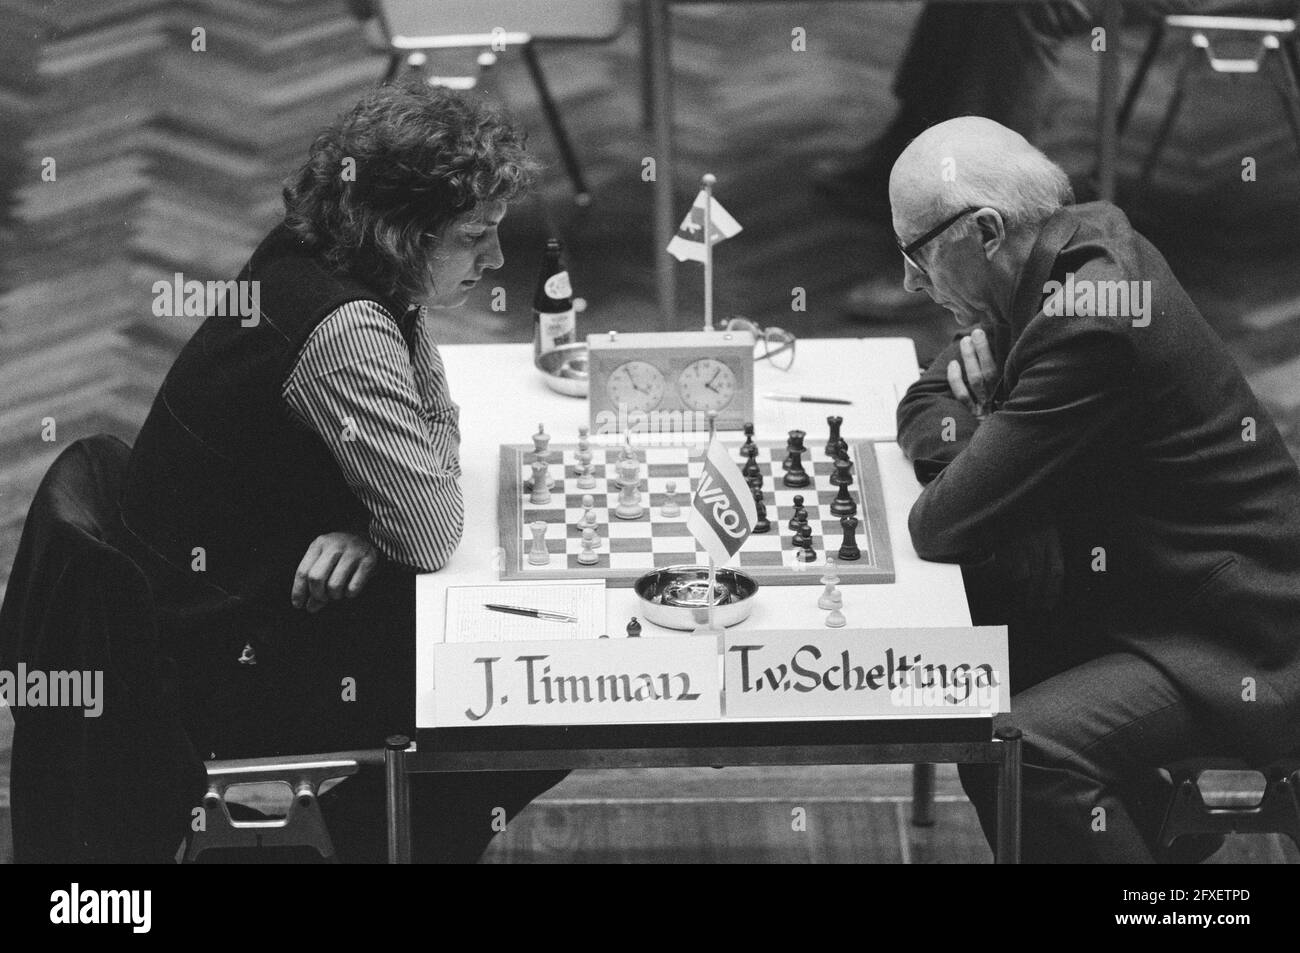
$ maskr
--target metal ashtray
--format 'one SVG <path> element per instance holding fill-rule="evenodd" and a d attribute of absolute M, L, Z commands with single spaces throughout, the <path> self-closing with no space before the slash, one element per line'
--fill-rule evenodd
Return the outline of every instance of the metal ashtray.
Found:
<path fill-rule="evenodd" d="M 587 396 L 589 387 L 588 348 L 585 342 L 564 345 L 541 355 L 536 361 L 536 366 L 544 373 L 544 381 L 550 389 L 564 395 L 582 397 Z"/>
<path fill-rule="evenodd" d="M 634 585 L 644 618 L 664 627 L 689 631 L 708 622 L 708 568 L 700 566 L 673 566 L 657 570 L 640 577 Z M 714 623 L 725 628 L 742 622 L 750 615 L 758 585 L 752 577 L 738 570 L 719 568 L 716 572 L 713 596 Z"/>

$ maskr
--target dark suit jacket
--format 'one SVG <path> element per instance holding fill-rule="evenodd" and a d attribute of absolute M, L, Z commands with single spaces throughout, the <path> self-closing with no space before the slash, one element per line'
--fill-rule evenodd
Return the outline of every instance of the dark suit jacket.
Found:
<path fill-rule="evenodd" d="M 945 370 L 957 344 L 940 355 L 899 405 L 899 441 L 926 487 L 911 512 L 908 529 L 923 559 L 968 563 L 988 559 L 1024 536 L 1057 535 L 1064 555 L 1065 582 L 1048 638 L 1083 639 L 1097 637 L 1147 658 L 1211 711 L 1236 740 L 1268 750 L 1300 744 L 1300 474 L 1279 433 L 1218 338 L 1195 308 L 1164 260 L 1113 205 L 1098 202 L 1062 209 L 1046 223 L 1019 278 L 1010 323 L 987 326 L 1003 369 L 993 414 L 979 423 L 950 395 Z M 1130 315 L 1056 316 L 1044 312 L 1046 283 L 1066 283 L 1069 272 L 1078 281 L 1150 281 L 1150 324 Z"/>

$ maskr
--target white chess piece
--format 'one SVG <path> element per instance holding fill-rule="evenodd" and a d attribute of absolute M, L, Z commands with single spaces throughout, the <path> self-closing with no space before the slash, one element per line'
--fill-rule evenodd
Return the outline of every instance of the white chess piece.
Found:
<path fill-rule="evenodd" d="M 547 523 L 543 521 L 533 521 L 528 525 L 533 537 L 528 556 L 528 564 L 538 566 L 547 565 L 550 561 L 550 554 L 546 546 L 545 537 Z"/>
<path fill-rule="evenodd" d="M 549 449 L 550 435 L 545 433 L 543 425 L 539 422 L 539 431 L 531 437 L 534 444 L 534 459 L 547 467 L 544 478 L 546 490 L 551 490 L 555 482 L 549 473 L 550 454 Z"/>
<path fill-rule="evenodd" d="M 579 524 L 583 529 L 588 527 L 595 528 L 597 525 L 597 518 L 594 511 L 594 499 L 592 495 L 587 494 L 582 497 L 582 504 L 584 512 Z"/>
<path fill-rule="evenodd" d="M 675 481 L 667 481 L 666 487 L 667 498 L 661 509 L 662 516 L 666 519 L 675 519 L 680 516 L 681 510 L 675 498 L 676 489 L 676 485 Z"/>
<path fill-rule="evenodd" d="M 532 474 L 530 503 L 537 505 L 548 505 L 551 501 L 551 497 L 547 474 L 547 464 L 539 460 L 535 460 L 531 464 Z"/>
<path fill-rule="evenodd" d="M 583 528 L 581 544 L 582 550 L 577 557 L 577 563 L 584 565 L 592 565 L 598 562 L 599 558 L 595 551 L 597 541 L 594 528 Z"/>
<path fill-rule="evenodd" d="M 825 585 L 825 590 L 819 598 L 817 604 L 820 609 L 829 610 L 836 607 L 836 599 L 841 595 L 835 585 L 839 582 L 839 578 L 834 571 L 834 557 L 828 556 L 826 560 L 827 572 L 819 580 Z"/>
<path fill-rule="evenodd" d="M 615 515 L 621 519 L 638 519 L 644 514 L 644 508 L 641 503 L 640 485 L 640 466 L 636 458 L 622 460 L 617 464 L 618 482 L 621 489 Z"/>
<path fill-rule="evenodd" d="M 846 618 L 841 610 L 838 606 L 831 609 L 826 618 L 825 623 L 827 627 L 837 628 L 846 626 Z"/>

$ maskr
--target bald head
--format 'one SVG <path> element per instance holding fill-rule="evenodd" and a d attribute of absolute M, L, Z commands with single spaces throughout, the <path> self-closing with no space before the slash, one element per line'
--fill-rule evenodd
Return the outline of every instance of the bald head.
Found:
<path fill-rule="evenodd" d="M 1019 134 L 991 120 L 980 117 L 960 117 L 929 128 L 911 142 L 896 161 L 890 177 L 889 191 L 895 226 L 901 236 L 971 206 L 989 206 L 1000 211 L 1008 225 L 1035 224 L 1074 199 L 1065 173 Z"/>

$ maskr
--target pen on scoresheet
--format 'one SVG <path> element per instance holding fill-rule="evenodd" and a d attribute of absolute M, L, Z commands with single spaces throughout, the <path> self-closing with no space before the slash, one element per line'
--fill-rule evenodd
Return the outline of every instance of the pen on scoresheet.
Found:
<path fill-rule="evenodd" d="M 557 612 L 526 607 L 498 604 L 484 604 L 484 608 L 489 610 L 503 613 L 521 615 L 536 618 L 541 620 L 571 623 L 577 623 L 578 619 L 573 616 Z"/>
<path fill-rule="evenodd" d="M 762 395 L 765 399 L 788 402 L 818 403 L 844 405 L 852 405 L 852 401 L 846 399 L 788 394 L 768 393 Z"/>

